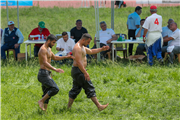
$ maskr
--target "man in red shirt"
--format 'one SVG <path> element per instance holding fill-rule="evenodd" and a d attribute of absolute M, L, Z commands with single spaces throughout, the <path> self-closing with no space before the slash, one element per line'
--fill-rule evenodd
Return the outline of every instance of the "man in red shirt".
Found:
<path fill-rule="evenodd" d="M 40 39 L 42 39 L 42 34 L 44 37 L 44 39 L 48 38 L 46 37 L 50 35 L 50 33 L 48 29 L 46 27 L 45 29 L 45 24 L 42 20 L 40 23 L 39 21 L 38 27 L 32 30 L 28 37 L 29 40 L 33 40 L 34 39 L 29 36 L 32 35 L 40 35 Z M 40 48 L 43 44 L 35 44 L 34 49 L 34 57 L 38 57 L 38 53 Z M 38 40 L 38 37 L 35 37 L 34 40 Z"/>

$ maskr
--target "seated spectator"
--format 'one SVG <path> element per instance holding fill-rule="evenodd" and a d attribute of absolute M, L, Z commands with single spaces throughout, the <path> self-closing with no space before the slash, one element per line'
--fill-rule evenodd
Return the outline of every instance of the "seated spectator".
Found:
<path fill-rule="evenodd" d="M 66 54 L 70 54 L 70 51 L 71 53 L 73 49 L 75 44 L 74 40 L 70 38 L 68 38 L 68 36 L 67 32 L 63 32 L 62 34 L 62 38 L 60 38 L 57 42 L 56 50 L 59 51 L 65 51 Z"/>
<path fill-rule="evenodd" d="M 82 26 L 82 20 L 78 19 L 76 22 L 76 26 L 70 30 L 72 40 L 73 39 L 75 39 L 75 43 L 77 43 L 81 38 L 84 33 L 88 33 L 87 29 L 83 27 Z"/>
<path fill-rule="evenodd" d="M 17 54 L 20 53 L 20 45 L 22 42 L 23 44 L 24 38 L 21 32 L 18 28 L 14 27 L 14 23 L 13 21 L 9 21 L 8 23 L 8 27 L 4 29 L 2 36 L 1 45 L 1 59 L 6 59 L 5 51 L 9 49 L 13 49 L 15 50 L 16 60 L 17 58 Z"/>
<path fill-rule="evenodd" d="M 74 47 L 75 43 L 73 39 L 69 38 L 67 32 L 63 32 L 62 34 L 62 38 L 60 38 L 57 42 L 56 50 L 60 52 L 56 53 L 59 55 L 62 53 L 66 55 L 71 55 L 72 53 L 72 51 Z M 63 62 L 64 63 L 68 60 L 65 59 L 61 61 Z"/>
<path fill-rule="evenodd" d="M 48 38 L 46 37 L 50 35 L 50 33 L 48 29 L 46 27 L 45 29 L 45 24 L 42 20 L 40 23 L 39 21 L 38 27 L 32 30 L 30 34 L 29 35 L 28 39 L 31 40 L 32 40 L 34 39 L 29 36 L 32 35 L 40 35 L 41 37 L 42 40 L 42 34 L 44 37 L 44 39 Z M 34 57 L 38 57 L 38 53 L 40 48 L 43 44 L 35 44 L 34 49 Z M 34 40 L 38 40 L 38 37 L 35 37 Z"/>
<path fill-rule="evenodd" d="M 110 46 L 111 41 L 116 40 L 118 39 L 114 31 L 115 30 L 110 29 L 112 28 L 108 29 L 107 30 L 107 26 L 105 22 L 106 21 L 102 21 L 101 23 L 100 21 L 100 26 L 102 30 L 99 31 L 100 46 L 100 48 L 104 46 L 109 45 Z M 110 50 L 100 52 L 101 56 L 101 57 L 105 57 L 105 54 L 109 51 L 111 50 L 109 49 Z M 96 46 L 96 34 L 94 40 L 94 45 L 92 49 L 98 48 Z"/>
<path fill-rule="evenodd" d="M 170 30 L 172 30 L 172 33 L 168 35 L 169 36 L 162 40 L 165 42 L 168 42 L 168 46 L 166 46 L 162 47 L 162 52 L 168 52 L 168 54 L 170 58 L 169 60 L 172 65 L 173 63 L 174 54 L 176 54 L 180 53 L 180 31 L 177 27 L 177 24 L 174 22 L 173 21 L 170 25 Z"/>
<path fill-rule="evenodd" d="M 135 33 L 135 37 L 143 37 L 144 32 L 144 28 L 142 27 L 145 21 L 145 19 L 141 19 L 140 22 L 140 26 L 141 24 L 140 28 L 137 29 Z M 138 45 L 136 51 L 135 55 L 145 55 L 143 51 L 146 50 L 145 45 L 146 44 L 142 43 Z M 146 38 L 148 34 L 147 32 L 146 36 Z"/>
<path fill-rule="evenodd" d="M 163 37 L 168 37 L 168 34 L 171 34 L 172 32 L 170 29 L 170 24 L 175 21 L 173 19 L 169 19 L 167 23 L 168 23 L 168 25 L 164 27 L 162 27 L 162 37 L 165 38 Z M 168 44 L 168 42 L 165 42 L 164 41 L 163 46 L 167 46 Z"/>
<path fill-rule="evenodd" d="M 0 28 L 0 47 L 1 45 L 1 40 L 3 31 L 4 30 Z"/>

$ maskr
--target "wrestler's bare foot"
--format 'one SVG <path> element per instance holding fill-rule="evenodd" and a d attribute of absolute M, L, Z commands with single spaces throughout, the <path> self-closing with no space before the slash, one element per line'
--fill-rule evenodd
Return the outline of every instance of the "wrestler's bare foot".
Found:
<path fill-rule="evenodd" d="M 101 111 L 105 109 L 109 104 L 108 102 L 106 105 L 102 105 L 98 106 L 98 110 Z"/>
<path fill-rule="evenodd" d="M 44 111 L 45 111 L 44 104 L 40 99 L 38 102 L 40 108 Z"/>

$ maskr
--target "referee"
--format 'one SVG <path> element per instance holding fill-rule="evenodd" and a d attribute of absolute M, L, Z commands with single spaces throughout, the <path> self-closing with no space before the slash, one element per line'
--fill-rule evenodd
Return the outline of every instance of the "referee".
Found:
<path fill-rule="evenodd" d="M 141 9 L 143 9 L 139 6 L 138 5 L 135 9 L 135 12 L 132 13 L 128 15 L 127 23 L 128 35 L 129 40 L 131 36 L 132 37 L 134 38 L 132 39 L 137 39 L 135 37 L 135 33 L 136 29 L 140 27 L 140 21 L 141 19 L 139 15 L 142 13 Z M 129 55 L 132 55 L 133 45 L 134 44 L 129 44 L 129 50 L 128 48 Z"/>

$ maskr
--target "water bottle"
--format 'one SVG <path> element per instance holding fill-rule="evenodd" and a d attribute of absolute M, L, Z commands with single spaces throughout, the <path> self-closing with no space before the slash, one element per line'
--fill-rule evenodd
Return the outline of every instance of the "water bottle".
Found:
<path fill-rule="evenodd" d="M 38 40 L 40 40 L 40 34 L 38 37 Z"/>
<path fill-rule="evenodd" d="M 122 35 L 122 41 L 125 41 L 124 35 Z"/>
<path fill-rule="evenodd" d="M 44 35 L 42 33 L 42 40 L 44 40 Z"/>
<path fill-rule="evenodd" d="M 117 41 L 122 41 L 122 35 L 121 33 L 119 39 L 118 37 L 119 40 Z"/>

